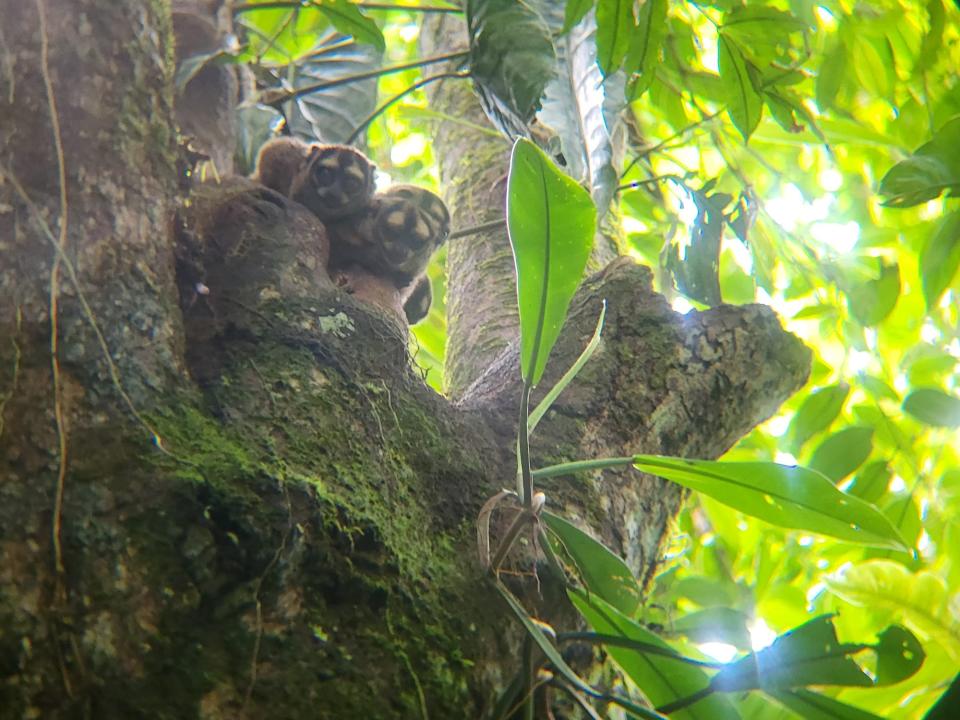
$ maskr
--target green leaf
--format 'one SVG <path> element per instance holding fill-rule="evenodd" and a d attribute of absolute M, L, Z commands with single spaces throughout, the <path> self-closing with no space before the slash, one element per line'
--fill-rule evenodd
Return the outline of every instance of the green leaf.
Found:
<path fill-rule="evenodd" d="M 637 28 L 633 32 L 624 66 L 625 71 L 630 79 L 628 96 L 635 101 L 651 86 L 658 64 L 664 33 L 667 27 L 667 0 L 646 0 L 640 8 Z"/>
<path fill-rule="evenodd" d="M 573 604 L 597 633 L 617 636 L 662 649 L 663 653 L 643 652 L 636 649 L 606 645 L 605 649 L 623 671 L 643 692 L 653 705 L 660 707 L 693 694 L 707 687 L 708 679 L 703 671 L 688 663 L 664 641 L 599 598 L 591 596 L 581 591 L 573 590 L 567 592 Z M 709 696 L 684 709 L 670 713 L 671 720 L 733 720 L 739 717 L 732 705 L 720 696 Z"/>
<path fill-rule="evenodd" d="M 815 91 L 816 104 L 822 113 L 833 107 L 840 89 L 845 79 L 847 68 L 847 56 L 846 47 L 841 41 L 832 50 L 825 54 L 817 75 Z"/>
<path fill-rule="evenodd" d="M 293 134 L 310 141 L 320 138 L 325 142 L 345 143 L 357 127 L 376 108 L 378 83 L 376 76 L 365 80 L 346 83 L 311 92 L 285 104 L 283 108 Z M 285 73 L 293 88 L 297 89 L 333 81 L 376 70 L 382 66 L 382 54 L 370 45 L 358 44 L 333 31 L 323 35 L 309 55 L 288 66 Z"/>
<path fill-rule="evenodd" d="M 890 685 L 900 682 L 916 673 L 922 665 L 926 656 L 922 646 L 914 634 L 905 628 L 898 625 L 892 625 L 884 630 L 880 635 L 878 644 L 875 648 L 877 655 L 876 685 Z"/>
<path fill-rule="evenodd" d="M 947 690 L 942 694 L 934 706 L 924 716 L 923 720 L 954 720 L 960 713 L 960 672 L 954 678 Z"/>
<path fill-rule="evenodd" d="M 852 484 L 847 488 L 847 492 L 869 503 L 874 503 L 886 493 L 892 473 L 886 460 L 879 460 L 868 463 L 856 476 Z"/>
<path fill-rule="evenodd" d="M 911 546 L 915 546 L 923 527 L 923 522 L 920 516 L 920 512 L 913 497 L 909 495 L 904 495 L 881 507 L 884 513 L 901 535 Z"/>
<path fill-rule="evenodd" d="M 818 389 L 807 396 L 792 419 L 788 430 L 788 434 L 791 440 L 791 448 L 794 455 L 798 452 L 810 437 L 828 427 L 838 416 L 849 393 L 849 386 L 845 382 Z"/>
<path fill-rule="evenodd" d="M 856 470 L 869 456 L 872 450 L 872 440 L 874 432 L 872 427 L 855 426 L 845 428 L 825 439 L 814 452 L 809 464 L 810 468 L 822 473 L 835 482 L 842 480 Z"/>
<path fill-rule="evenodd" d="M 824 581 L 830 591 L 842 599 L 856 606 L 893 611 L 908 626 L 940 644 L 955 662 L 960 662 L 960 622 L 950 608 L 951 595 L 943 578 L 931 571 L 923 570 L 913 573 L 901 564 L 888 560 L 876 559 L 848 567 L 839 574 L 824 577 Z"/>
<path fill-rule="evenodd" d="M 876 325 L 886 318 L 896 305 L 900 294 L 900 284 L 899 267 L 897 263 L 888 264 L 880 259 L 879 278 L 855 285 L 848 290 L 847 295 L 848 305 L 853 316 L 863 325 L 868 327 Z"/>
<path fill-rule="evenodd" d="M 563 659 L 560 653 L 547 635 L 543 626 L 533 621 L 524 609 L 509 590 L 498 581 L 495 585 L 528 633 L 557 671 L 561 673 L 575 687 L 595 697 L 596 692 L 575 673 Z"/>
<path fill-rule="evenodd" d="M 639 607 L 641 598 L 641 591 L 629 568 L 623 560 L 612 552 L 604 545 L 562 518 L 549 512 L 544 512 L 541 516 L 547 527 L 551 530 L 576 566 L 584 585 L 589 592 L 598 596 L 626 615 L 633 616 Z"/>
<path fill-rule="evenodd" d="M 954 195 L 960 186 L 960 154 L 955 149 L 960 146 L 960 115 L 946 122 L 933 136 L 930 141 L 916 150 L 913 156 L 897 164 L 889 170 L 880 183 L 879 192 L 890 197 L 883 204 L 899 208 L 913 206 L 940 196 L 944 190 L 952 189 Z"/>
<path fill-rule="evenodd" d="M 586 14 L 593 8 L 596 0 L 567 0 L 564 13 L 564 21 L 561 32 L 566 33 L 568 32 L 583 19 Z"/>
<path fill-rule="evenodd" d="M 879 510 L 857 498 L 842 493 L 826 477 L 812 470 L 766 462 L 728 462 L 689 460 L 656 456 L 637 455 L 634 465 L 642 471 L 662 477 L 707 495 L 739 511 L 781 527 L 817 533 L 852 542 L 896 549 L 908 549 L 889 521 Z"/>
<path fill-rule="evenodd" d="M 718 44 L 718 63 L 720 77 L 723 85 L 728 111 L 733 122 L 746 142 L 758 125 L 762 115 L 763 101 L 755 86 L 751 73 L 752 66 L 744 57 L 739 47 L 727 37 L 721 35 Z"/>
<path fill-rule="evenodd" d="M 926 5 L 926 9 L 929 20 L 929 30 L 924 36 L 919 55 L 913 69 L 914 74 L 922 72 L 932 66 L 937 59 L 942 46 L 945 21 L 945 10 L 942 0 L 929 0 Z"/>
<path fill-rule="evenodd" d="M 879 716 L 823 695 L 807 690 L 800 689 L 791 691 L 781 690 L 767 693 L 785 707 L 793 711 L 797 716 L 806 720 L 884 720 Z"/>
<path fill-rule="evenodd" d="M 538 646 L 556 670 L 576 689 L 592 697 L 597 697 L 616 704 L 628 710 L 637 716 L 646 720 L 666 720 L 663 716 L 647 708 L 635 704 L 629 700 L 613 693 L 603 694 L 598 692 L 580 678 L 564 660 L 560 653 L 548 637 L 543 627 L 532 619 L 508 589 L 498 581 L 496 587 L 523 625 L 529 635 Z"/>
<path fill-rule="evenodd" d="M 960 399 L 935 388 L 921 388 L 910 393 L 903 402 L 903 410 L 925 424 L 936 427 L 960 427 Z"/>
<path fill-rule="evenodd" d="M 785 54 L 790 45 L 789 34 L 805 30 L 805 23 L 789 13 L 769 6 L 754 5 L 737 7 L 725 15 L 719 32 L 733 40 L 756 60 L 765 64 L 772 62 Z"/>
<path fill-rule="evenodd" d="M 831 615 L 822 615 L 778 637 L 769 647 L 746 656 L 726 666 L 712 678 L 710 685 L 716 690 L 728 692 L 761 689 L 778 689 L 817 685 L 834 685 L 860 687 L 870 687 L 874 682 L 849 655 L 860 650 L 862 646 L 839 643 Z"/>
<path fill-rule="evenodd" d="M 517 271 L 521 342 L 521 370 L 525 383 L 535 385 L 541 377 L 550 352 L 560 332 L 571 299 L 582 277 L 591 249 L 595 228 L 596 212 L 588 193 L 555 166 L 537 146 L 525 139 L 519 139 L 514 146 L 509 172 L 507 207 L 508 229 Z"/>
<path fill-rule="evenodd" d="M 955 177 L 943 160 L 935 156 L 917 155 L 897 163 L 885 174 L 880 183 L 879 194 L 889 197 L 883 205 L 898 208 L 911 207 L 939 197 L 944 190 L 960 182 L 960 178 Z"/>
<path fill-rule="evenodd" d="M 936 229 L 923 250 L 920 259 L 920 267 L 924 298 L 928 309 L 934 308 L 945 290 L 951 283 L 960 264 L 960 211 L 954 211 L 941 218 Z"/>
<path fill-rule="evenodd" d="M 723 642 L 732 644 L 740 648 L 751 648 L 751 639 L 747 626 L 749 618 L 745 613 L 730 607 L 709 607 L 702 610 L 681 615 L 673 623 L 672 629 L 686 636 L 695 643 L 716 642 Z"/>
<path fill-rule="evenodd" d="M 598 63 L 603 74 L 607 75 L 619 68 L 625 57 L 630 43 L 631 35 L 635 29 L 633 10 L 633 0 L 598 0 L 596 12 L 597 29 L 596 42 Z"/>
<path fill-rule="evenodd" d="M 468 0 L 466 7 L 470 44 L 470 72 L 483 108 L 493 123 L 510 137 L 527 134 L 526 125 L 533 117 L 540 104 L 544 89 L 555 73 L 556 57 L 550 31 L 541 17 L 525 3 L 514 0 Z"/>
<path fill-rule="evenodd" d="M 327 17 L 337 30 L 345 35 L 350 35 L 358 42 L 372 45 L 381 52 L 386 48 L 383 35 L 376 23 L 371 19 L 365 16 L 356 5 L 346 0 L 321 0 L 319 7 L 320 11 Z"/>

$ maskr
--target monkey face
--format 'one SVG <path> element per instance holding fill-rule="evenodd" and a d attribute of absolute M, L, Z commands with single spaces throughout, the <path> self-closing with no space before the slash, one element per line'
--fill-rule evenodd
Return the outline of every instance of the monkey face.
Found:
<path fill-rule="evenodd" d="M 433 252 L 444 243 L 449 233 L 450 221 L 449 212 L 441 199 L 432 193 L 419 187 L 400 185 L 391 188 L 378 196 L 379 203 L 374 220 L 374 240 L 384 263 L 397 274 L 412 277 L 423 271 Z"/>
<path fill-rule="evenodd" d="M 373 191 L 374 167 L 363 154 L 347 146 L 327 145 L 313 145 L 310 149 L 305 165 L 294 179 L 291 190 L 291 197 L 312 210 L 321 220 L 332 220 L 356 214 L 369 204 Z"/>

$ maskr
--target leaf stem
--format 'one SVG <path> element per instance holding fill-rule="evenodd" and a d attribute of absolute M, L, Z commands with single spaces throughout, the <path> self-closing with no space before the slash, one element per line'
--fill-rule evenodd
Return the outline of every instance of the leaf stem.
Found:
<path fill-rule="evenodd" d="M 529 374 L 527 380 L 525 380 L 521 394 L 519 423 L 518 428 L 518 446 L 522 483 L 522 503 L 525 511 L 532 511 L 533 483 L 529 452 L 529 431 L 528 427 L 529 407 L 529 401 L 531 389 Z M 536 363 L 536 351 L 535 349 L 532 364 Z"/>

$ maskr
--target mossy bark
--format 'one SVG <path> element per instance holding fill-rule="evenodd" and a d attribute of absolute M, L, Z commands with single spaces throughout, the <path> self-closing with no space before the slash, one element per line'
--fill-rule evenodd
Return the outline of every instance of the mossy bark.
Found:
<path fill-rule="evenodd" d="M 405 333 L 389 317 L 338 292 L 324 272 L 316 238 L 324 229 L 308 211 L 244 180 L 196 189 L 187 208 L 180 207 L 173 119 L 169 8 L 163 2 L 0 0 L 15 85 L 0 94 L 0 418 L 0 718 L 335 718 L 478 717 L 515 671 L 522 636 L 491 589 L 477 560 L 475 518 L 485 499 L 513 481 L 517 351 L 510 332 L 477 356 L 485 362 L 461 377 L 457 404 L 427 389 L 407 357 Z M 620 260 L 585 283 L 542 386 L 563 371 L 591 334 L 602 297 L 610 306 L 602 349 L 534 437 L 537 462 L 640 451 L 715 456 L 775 409 L 806 377 L 807 352 L 764 307 L 724 308 L 679 317 L 650 289 L 648 271 Z M 621 551 L 640 576 L 649 577 L 680 493 L 637 473 L 602 473 L 585 479 L 561 478 L 544 487 L 552 503 Z M 490 171 L 470 167 L 449 182 L 482 199 Z M 197 292 L 192 263 L 202 264 L 208 293 Z M 54 244 L 66 238 L 58 280 L 54 275 Z M 68 209 L 61 208 L 61 159 Z M 59 309 L 51 314 L 51 276 Z"/>

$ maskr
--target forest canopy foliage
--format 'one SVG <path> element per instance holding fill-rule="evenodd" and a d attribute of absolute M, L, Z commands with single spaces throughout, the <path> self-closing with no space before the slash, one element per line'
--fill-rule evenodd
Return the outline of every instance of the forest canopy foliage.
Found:
<path fill-rule="evenodd" d="M 596 608 L 581 595 L 572 597 L 597 632 L 612 632 L 610 617 L 620 617 L 637 643 L 663 643 L 644 628 L 656 628 L 675 651 L 725 661 L 763 647 L 786 630 L 853 654 L 851 642 L 906 643 L 903 627 L 920 639 L 927 660 L 908 679 L 866 662 L 868 674 L 823 693 L 879 717 L 921 718 L 945 690 L 960 663 L 960 371 L 960 203 L 960 10 L 945 0 L 708 2 L 596 0 L 475 0 L 462 8 L 431 1 L 431 12 L 340 0 L 309 3 L 248 2 L 238 8 L 243 44 L 197 61 L 246 62 L 264 89 L 262 101 L 240 108 L 246 162 L 282 116 L 295 133 L 341 143 L 363 136 L 380 169 L 395 180 L 437 186 L 428 123 L 439 118 L 426 101 L 425 86 L 435 82 L 471 82 L 495 126 L 506 135 L 533 134 L 550 156 L 589 191 L 602 221 L 620 232 L 619 250 L 655 268 L 659 289 L 681 310 L 724 303 L 768 303 L 815 354 L 810 382 L 776 416 L 741 441 L 724 459 L 746 462 L 772 461 L 809 467 L 855 498 L 878 507 L 911 550 L 863 546 L 755 520 L 706 495 L 695 495 L 677 519 L 670 552 L 644 606 Z M 779 697 L 780 705 L 737 694 L 708 717 L 872 717 L 807 696 Z M 431 269 L 435 301 L 430 317 L 414 329 L 416 355 L 434 386 L 442 390 L 445 332 L 442 255 Z M 469 51 L 441 58 L 422 58 L 416 44 L 422 21 L 438 12 L 461 14 Z M 635 683 L 658 673 L 640 651 L 609 648 L 610 656 Z M 718 690 L 737 691 L 749 686 L 735 661 L 713 677 Z M 569 550 L 578 540 L 556 520 L 550 524 Z M 454 70 L 433 71 L 437 62 L 453 60 Z M 183 64 L 181 82 L 199 65 Z M 656 684 L 642 689 L 657 703 Z"/>

